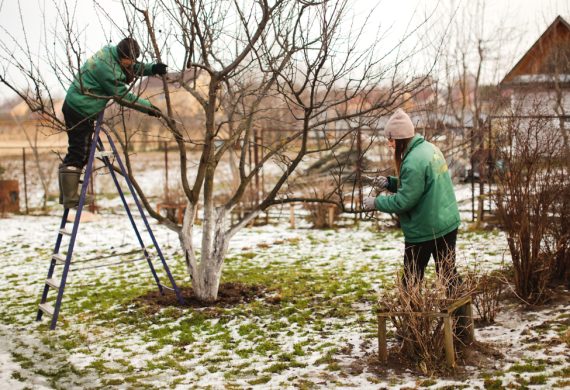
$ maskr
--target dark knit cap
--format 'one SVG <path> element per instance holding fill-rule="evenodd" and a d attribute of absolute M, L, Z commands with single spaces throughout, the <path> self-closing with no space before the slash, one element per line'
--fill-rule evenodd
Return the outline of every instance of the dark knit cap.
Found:
<path fill-rule="evenodd" d="M 117 47 L 118 54 L 120 58 L 130 58 L 134 60 L 139 57 L 140 53 L 140 48 L 137 42 L 132 38 L 125 38 L 120 41 Z"/>

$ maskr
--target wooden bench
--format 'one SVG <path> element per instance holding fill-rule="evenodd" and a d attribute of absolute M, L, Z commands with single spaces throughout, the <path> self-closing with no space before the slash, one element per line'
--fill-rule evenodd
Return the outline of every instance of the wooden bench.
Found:
<path fill-rule="evenodd" d="M 379 349 L 378 351 L 379 359 L 382 363 L 386 363 L 388 358 L 387 345 L 387 336 L 386 325 L 387 319 L 399 316 L 421 316 L 431 318 L 443 318 L 444 326 L 444 343 L 446 359 L 448 366 L 452 368 L 456 366 L 455 359 L 453 324 L 454 312 L 460 308 L 465 307 L 465 315 L 467 318 L 467 342 L 471 342 L 475 341 L 473 317 L 472 301 L 470 296 L 466 296 L 454 301 L 440 312 L 379 312 L 377 316 L 378 320 L 378 341 Z"/>

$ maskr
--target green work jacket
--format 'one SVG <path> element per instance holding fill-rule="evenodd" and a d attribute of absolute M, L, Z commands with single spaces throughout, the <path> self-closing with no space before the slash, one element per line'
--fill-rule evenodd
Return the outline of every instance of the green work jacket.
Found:
<path fill-rule="evenodd" d="M 109 100 L 113 99 L 120 104 L 133 108 L 144 113 L 148 113 L 148 109 L 152 107 L 151 103 L 147 100 L 139 97 L 128 91 L 125 74 L 121 68 L 116 46 L 105 46 L 86 61 L 74 79 L 66 94 L 66 102 L 73 110 L 86 117 L 94 116 L 104 109 Z M 147 76 L 152 74 L 152 64 L 134 63 L 135 74 Z"/>
<path fill-rule="evenodd" d="M 438 148 L 424 139 L 421 135 L 415 135 L 410 142 L 404 154 L 400 172 L 400 180 L 396 177 L 389 177 L 388 189 L 393 195 L 381 195 L 375 198 L 375 207 L 380 211 L 397 214 L 400 218 L 400 223 L 405 237 L 405 241 L 409 243 L 418 243 L 435 239 L 443 236 L 458 228 L 460 221 L 458 208 L 452 183 L 444 156 Z"/>

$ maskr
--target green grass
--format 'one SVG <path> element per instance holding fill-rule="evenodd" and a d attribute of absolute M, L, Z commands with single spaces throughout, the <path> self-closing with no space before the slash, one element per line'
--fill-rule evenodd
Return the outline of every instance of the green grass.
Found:
<path fill-rule="evenodd" d="M 546 384 L 547 380 L 547 377 L 544 375 L 538 375 L 534 376 L 531 376 L 529 379 L 529 384 L 532 385 L 542 385 Z"/>
<path fill-rule="evenodd" d="M 545 370 L 545 366 L 542 364 L 537 364 L 530 362 L 529 363 L 523 364 L 516 364 L 512 366 L 509 370 L 509 371 L 519 373 L 529 373 L 542 372 Z"/>
<path fill-rule="evenodd" d="M 506 388 L 502 386 L 502 380 L 498 379 L 485 379 L 484 382 L 484 388 L 490 390 L 500 390 Z"/>
<path fill-rule="evenodd" d="M 270 381 L 271 380 L 271 376 L 269 375 L 266 375 L 262 376 L 253 380 L 248 381 L 249 384 L 252 385 L 261 385 L 266 383 Z"/>

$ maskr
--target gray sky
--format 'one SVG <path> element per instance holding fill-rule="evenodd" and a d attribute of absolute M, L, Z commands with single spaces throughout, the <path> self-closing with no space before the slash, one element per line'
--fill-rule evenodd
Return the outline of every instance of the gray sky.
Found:
<path fill-rule="evenodd" d="M 483 35 L 492 39 L 498 28 L 509 28 L 509 39 L 501 44 L 500 50 L 502 63 L 487 71 L 486 77 L 490 81 L 498 81 L 516 62 L 554 19 L 558 14 L 570 19 L 570 0 L 489 0 L 485 2 Z M 374 8 L 366 26 L 368 39 L 372 39 L 379 28 L 385 36 L 383 43 L 384 47 L 396 46 L 400 38 L 415 27 L 425 14 L 435 10 L 436 14 L 432 21 L 444 20 L 443 14 L 452 9 L 457 10 L 457 17 L 471 8 L 475 0 L 383 0 L 379 1 L 363 0 L 350 0 L 349 15 L 354 17 L 357 23 L 362 23 L 365 17 Z M 33 52 L 41 52 L 41 42 L 53 40 L 53 32 L 56 28 L 61 32 L 61 24 L 58 28 L 58 11 L 53 0 L 0 0 L 0 26 L 14 36 L 21 44 L 25 44 L 23 30 L 27 32 L 28 42 Z M 68 1 L 71 5 L 70 11 L 80 34 L 81 43 L 87 56 L 96 51 L 110 39 L 116 42 L 121 38 L 117 32 L 113 37 L 109 32 L 113 30 L 110 22 L 99 16 L 95 9 L 99 6 L 114 17 L 114 22 L 122 26 L 126 25 L 119 0 L 78 0 Z M 411 46 L 418 44 L 425 45 L 426 32 L 422 31 L 422 36 L 413 35 L 406 45 Z M 49 80 L 53 80 L 53 89 L 58 96 L 63 94 L 64 87 L 58 85 L 50 75 L 51 69 L 42 68 Z M 13 96 L 12 92 L 0 86 L 0 100 Z M 443 28 L 445 23 L 438 22 L 429 29 Z M 426 63 L 432 59 L 426 51 L 424 59 Z M 55 0 L 56 4 L 62 5 L 64 0 Z M 2 32 L 0 40 L 4 42 L 6 38 Z M 24 15 L 20 19 L 19 8 Z M 66 10 L 61 7 L 59 13 Z M 246 3 L 252 0 L 242 0 Z M 421 72 L 421 68 L 414 71 Z"/>

